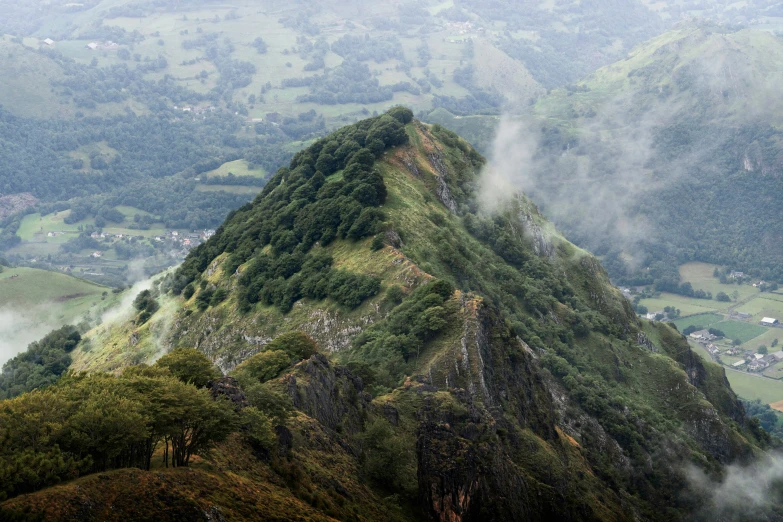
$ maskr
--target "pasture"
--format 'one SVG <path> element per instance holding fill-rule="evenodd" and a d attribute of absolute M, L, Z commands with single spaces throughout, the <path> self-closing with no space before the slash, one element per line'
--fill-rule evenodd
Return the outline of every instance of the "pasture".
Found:
<path fill-rule="evenodd" d="M 707 328 L 714 324 L 724 320 L 722 315 L 711 313 L 706 313 L 704 314 L 699 314 L 681 318 L 674 320 L 673 322 L 677 327 L 681 331 L 687 327 L 692 325 L 695 326 L 700 326 Z"/>
<path fill-rule="evenodd" d="M 216 185 L 196 184 L 196 190 L 204 192 L 213 192 L 222 191 L 235 194 L 245 194 L 251 196 L 259 193 L 262 189 L 262 187 L 254 186 L 230 185 Z"/>
<path fill-rule="evenodd" d="M 763 317 L 771 317 L 783 319 L 783 302 L 780 295 L 768 293 L 762 293 L 750 301 L 738 307 L 735 311 L 748 313 L 753 315 L 753 321 L 758 322 Z"/>
<path fill-rule="evenodd" d="M 71 322 L 102 302 L 103 293 L 108 292 L 105 300 L 110 300 L 111 293 L 109 288 L 62 273 L 30 268 L 18 267 L 20 268 L 5 268 L 0 275 L 0 303 L 15 310 L 24 310 L 31 311 L 38 308 L 48 308 L 53 316 L 65 322 Z"/>
<path fill-rule="evenodd" d="M 759 399 L 762 403 L 771 404 L 776 402 L 783 401 L 783 381 L 775 380 L 761 376 L 757 374 L 751 374 L 734 370 L 726 369 L 726 375 L 735 393 L 742 398 L 748 400 L 752 400 Z"/>
<path fill-rule="evenodd" d="M 726 337 L 730 339 L 739 339 L 742 343 L 746 343 L 751 340 L 754 339 L 767 332 L 768 328 L 755 324 L 737 321 L 727 320 L 710 325 L 711 328 L 715 328 L 723 331 Z"/>
<path fill-rule="evenodd" d="M 721 284 L 719 278 L 713 277 L 713 273 L 717 265 L 705 263 L 694 262 L 681 265 L 679 268 L 681 282 L 690 282 L 694 289 L 712 293 L 714 298 L 721 291 L 731 296 L 734 291 L 739 292 L 738 300 L 740 301 L 759 293 L 759 290 L 749 285 L 725 284 Z M 720 307 L 728 303 L 718 303 Z"/>
<path fill-rule="evenodd" d="M 227 162 L 223 164 L 218 168 L 208 172 L 205 174 L 207 178 L 220 177 L 224 177 L 232 174 L 235 176 L 246 176 L 258 178 L 263 178 L 267 176 L 267 172 L 261 167 L 250 168 L 247 161 L 243 159 Z"/>
<path fill-rule="evenodd" d="M 645 306 L 651 311 L 663 310 L 667 306 L 673 306 L 680 309 L 682 315 L 693 315 L 714 312 L 726 307 L 720 305 L 726 305 L 726 303 L 720 303 L 714 300 L 697 299 L 670 293 L 661 293 L 659 297 L 640 300 L 640 304 Z"/>

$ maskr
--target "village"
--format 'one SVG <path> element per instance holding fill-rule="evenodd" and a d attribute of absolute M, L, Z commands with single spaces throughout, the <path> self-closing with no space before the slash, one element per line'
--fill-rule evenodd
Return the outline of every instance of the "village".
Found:
<path fill-rule="evenodd" d="M 44 222 L 50 226 L 25 234 L 25 239 L 19 246 L 8 253 L 9 258 L 17 265 L 59 271 L 111 286 L 119 284 L 126 280 L 131 264 L 135 267 L 140 259 L 144 260 L 143 271 L 148 275 L 177 265 L 183 261 L 190 250 L 202 244 L 215 234 L 215 230 L 209 229 L 191 231 L 170 229 L 136 230 L 124 227 L 73 229 L 74 226 L 57 226 L 56 222 Z M 31 218 L 31 225 L 38 221 Z"/>
<path fill-rule="evenodd" d="M 164 234 L 155 236 L 151 238 L 120 233 L 114 234 L 96 231 L 92 232 L 90 236 L 92 239 L 105 241 L 109 245 L 113 246 L 113 242 L 119 240 L 130 240 L 134 239 L 138 241 L 150 240 L 160 245 L 169 247 L 167 254 L 173 258 L 179 258 L 183 259 L 192 248 L 195 248 L 214 235 L 215 230 L 205 230 L 198 232 L 182 232 L 175 230 L 171 230 Z M 98 259 L 103 258 L 103 253 L 100 249 L 89 254 L 91 258 Z M 48 232 L 49 237 L 57 234 L 57 232 Z"/>
<path fill-rule="evenodd" d="M 718 329 L 704 329 L 688 333 L 688 338 L 690 342 L 699 344 L 711 357 L 716 362 L 735 370 L 751 372 L 762 372 L 783 360 L 783 349 L 770 353 L 766 346 L 760 345 L 756 350 L 743 348 L 726 339 Z M 758 324 L 769 327 L 781 327 L 778 319 L 766 317 Z M 778 345 L 775 338 L 774 346 Z M 724 362 L 724 358 L 731 359 Z"/>

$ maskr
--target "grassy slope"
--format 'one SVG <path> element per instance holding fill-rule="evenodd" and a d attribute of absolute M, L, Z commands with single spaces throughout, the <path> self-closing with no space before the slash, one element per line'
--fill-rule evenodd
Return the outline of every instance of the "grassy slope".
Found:
<path fill-rule="evenodd" d="M 107 288 L 88 281 L 61 273 L 31 268 L 5 268 L 0 275 L 0 365 L 20 352 L 26 349 L 29 343 L 36 341 L 52 330 L 67 324 L 77 324 L 83 319 L 96 319 L 102 311 L 116 302 L 116 296 Z"/>
<path fill-rule="evenodd" d="M 236 176 L 240 176 L 265 177 L 267 174 L 263 168 L 257 167 L 253 169 L 250 169 L 246 160 L 237 160 L 235 161 L 227 162 L 215 169 L 206 173 L 206 178 L 227 176 L 230 173 Z"/>
<path fill-rule="evenodd" d="M 22 310 L 40 307 L 47 307 L 53 316 L 65 323 L 72 322 L 92 308 L 107 304 L 101 301 L 102 293 L 107 292 L 108 288 L 91 282 L 60 273 L 30 268 L 5 268 L 0 275 L 0 300 L 4 305 L 17 310 Z M 13 278 L 14 274 L 20 277 Z"/>

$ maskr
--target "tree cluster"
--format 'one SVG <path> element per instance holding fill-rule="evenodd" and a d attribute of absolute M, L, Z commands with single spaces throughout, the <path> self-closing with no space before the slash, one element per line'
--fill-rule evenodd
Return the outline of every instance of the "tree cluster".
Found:
<path fill-rule="evenodd" d="M 356 307 L 366 298 L 378 292 L 380 286 L 376 278 L 332 269 L 330 256 L 320 251 L 311 250 L 317 243 L 324 247 L 337 238 L 356 240 L 377 233 L 384 216 L 377 208 L 386 198 L 386 188 L 382 177 L 373 167 L 376 157 L 387 148 L 407 143 L 408 138 L 404 125 L 412 121 L 412 114 L 408 109 L 396 108 L 381 116 L 365 120 L 344 128 L 295 155 L 288 168 L 280 169 L 252 205 L 246 205 L 231 214 L 224 224 L 210 240 L 192 251 L 178 272 L 173 285 L 174 292 L 179 293 L 205 270 L 208 263 L 223 251 L 231 254 L 224 268 L 227 274 L 233 274 L 240 265 L 247 264 L 239 280 L 240 306 L 246 310 L 259 301 L 277 306 L 287 312 L 296 300 L 306 296 L 315 299 L 330 297 L 346 307 Z M 343 172 L 341 178 L 333 177 L 339 171 Z M 269 252 L 261 252 L 268 244 Z"/>

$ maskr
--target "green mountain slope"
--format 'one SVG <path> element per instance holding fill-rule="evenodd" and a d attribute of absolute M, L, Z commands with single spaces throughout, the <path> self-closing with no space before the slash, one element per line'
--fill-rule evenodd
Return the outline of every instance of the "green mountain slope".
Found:
<path fill-rule="evenodd" d="M 170 317 L 166 343 L 173 348 L 194 346 L 236 379 L 251 403 L 281 422 L 266 451 L 251 458 L 240 439 L 232 438 L 193 463 L 193 468 L 147 472 L 119 470 L 11 499 L 2 508 L 38 512 L 51 519 L 139 517 L 154 510 L 162 521 L 175 516 L 156 507 L 160 495 L 206 517 L 215 509 L 231 518 L 319 518 L 478 520 L 678 520 L 710 512 L 709 497 L 689 483 L 684 470 L 691 464 L 718 478 L 730 462 L 750 462 L 769 441 L 746 417 L 722 370 L 692 353 L 683 337 L 667 324 L 640 322 L 594 257 L 563 239 L 523 194 L 507 198 L 493 215 L 478 208 L 476 186 L 485 160 L 460 138 L 441 127 L 420 124 L 403 108 L 388 114 L 349 126 L 305 149 L 274 176 L 256 200 L 232 213 L 213 238 L 193 251 L 179 271 L 158 289 L 180 294 L 174 311 L 151 305 L 156 292 L 137 300 L 139 313 L 109 344 L 90 343 L 92 355 L 104 350 L 134 353 L 145 341 L 144 322 Z M 133 502 L 109 500 L 128 488 Z M 297 331 L 312 337 L 321 353 L 311 356 L 313 347 Z M 290 408 L 294 413 L 284 421 L 280 409 Z M 101 507 L 112 501 L 112 514 Z"/>
<path fill-rule="evenodd" d="M 780 225 L 781 177 L 779 128 L 783 111 L 775 92 L 783 59 L 783 40 L 766 31 L 728 29 L 707 25 L 686 25 L 646 42 L 620 61 L 600 69 L 575 86 L 555 90 L 538 101 L 518 126 L 501 124 L 498 155 L 510 157 L 524 168 L 503 172 L 508 181 L 525 190 L 573 241 L 599 255 L 615 281 L 630 285 L 656 284 L 659 290 L 677 292 L 680 281 L 677 266 L 690 261 L 710 262 L 746 272 L 763 281 L 783 281 Z M 479 117 L 452 119 L 448 114 L 434 113 L 430 120 L 457 125 L 474 142 L 489 150 L 486 129 L 495 121 Z"/>

